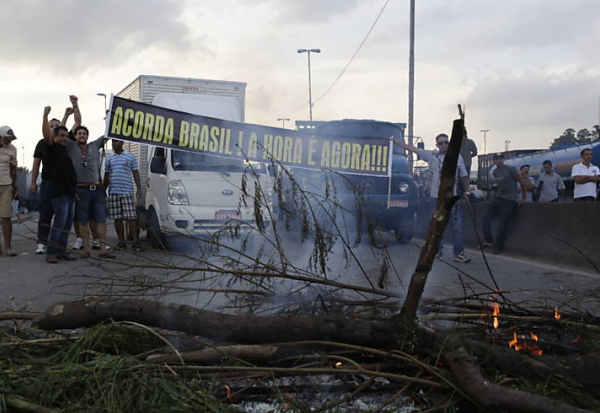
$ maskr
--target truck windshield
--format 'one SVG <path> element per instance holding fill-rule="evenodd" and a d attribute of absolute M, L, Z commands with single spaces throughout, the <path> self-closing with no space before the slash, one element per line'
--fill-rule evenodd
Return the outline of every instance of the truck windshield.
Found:
<path fill-rule="evenodd" d="M 245 172 L 251 169 L 258 173 L 265 173 L 266 169 L 264 164 L 257 162 L 250 162 L 242 160 L 209 155 L 201 153 L 196 153 L 174 150 L 172 152 L 172 165 L 174 170 L 185 171 L 203 171 L 226 172 Z"/>

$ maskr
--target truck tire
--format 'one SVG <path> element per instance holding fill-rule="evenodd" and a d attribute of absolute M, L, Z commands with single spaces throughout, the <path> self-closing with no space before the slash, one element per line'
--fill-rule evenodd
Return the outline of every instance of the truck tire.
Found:
<path fill-rule="evenodd" d="M 156 213 L 154 209 L 150 208 L 147 215 L 148 235 L 150 239 L 151 245 L 154 249 L 167 250 L 166 238 L 164 234 L 161 230 L 159 221 Z"/>
<path fill-rule="evenodd" d="M 415 233 L 416 225 L 416 220 L 417 216 L 415 211 L 411 211 L 404 214 L 396 221 L 394 230 L 397 243 L 406 243 L 410 241 L 413 237 Z"/>

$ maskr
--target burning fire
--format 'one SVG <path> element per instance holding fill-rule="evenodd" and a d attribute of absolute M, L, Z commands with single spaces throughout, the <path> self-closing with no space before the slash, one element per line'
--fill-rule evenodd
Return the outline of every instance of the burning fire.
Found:
<path fill-rule="evenodd" d="M 226 396 L 225 400 L 227 400 L 231 399 L 233 393 L 231 387 L 226 384 L 222 385 L 225 387 L 226 391 Z"/>
<path fill-rule="evenodd" d="M 521 340 L 525 340 L 529 339 L 535 341 L 539 341 L 539 337 L 531 331 L 528 338 L 526 335 L 518 335 L 515 331 L 513 334 L 513 339 L 508 344 L 510 348 L 514 348 L 514 350 L 519 351 L 523 350 L 533 354 L 541 355 L 543 352 L 538 346 L 532 345 L 518 341 Z"/>
<path fill-rule="evenodd" d="M 554 317 L 556 320 L 560 320 L 561 318 L 561 316 L 559 312 L 558 311 L 558 307 L 555 307 L 554 310 Z"/>
<path fill-rule="evenodd" d="M 496 329 L 500 328 L 499 327 L 499 321 L 498 316 L 500 313 L 500 304 L 496 302 L 494 302 L 492 303 L 493 311 L 493 327 Z"/>
<path fill-rule="evenodd" d="M 335 367 L 342 367 L 343 365 L 343 363 L 341 362 L 336 362 L 335 365 Z"/>

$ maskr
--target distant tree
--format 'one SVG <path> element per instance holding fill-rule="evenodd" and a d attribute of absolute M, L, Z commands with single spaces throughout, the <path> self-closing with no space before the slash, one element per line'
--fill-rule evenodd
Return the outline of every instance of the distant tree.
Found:
<path fill-rule="evenodd" d="M 593 141 L 600 140 L 600 125 L 595 125 L 592 127 L 591 136 L 591 140 Z"/>
<path fill-rule="evenodd" d="M 577 133 L 577 142 L 579 143 L 583 143 L 588 142 L 591 140 L 592 134 L 587 128 L 586 128 L 579 130 Z"/>
<path fill-rule="evenodd" d="M 571 145 L 578 143 L 575 129 L 569 128 L 564 131 L 562 135 L 554 140 L 550 148 L 554 149 L 562 146 Z"/>
<path fill-rule="evenodd" d="M 28 173 L 29 171 L 29 169 L 27 167 L 17 166 L 17 171 L 24 172 Z"/>

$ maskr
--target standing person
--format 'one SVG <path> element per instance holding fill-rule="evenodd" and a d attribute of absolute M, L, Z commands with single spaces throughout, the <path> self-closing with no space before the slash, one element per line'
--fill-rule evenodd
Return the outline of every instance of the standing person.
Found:
<path fill-rule="evenodd" d="M 429 170 L 427 180 L 429 191 L 429 195 L 432 199 L 432 203 L 435 207 L 438 198 L 441 175 L 441 171 L 449 143 L 448 135 L 444 134 L 439 134 L 436 138 L 436 142 L 437 150 L 429 150 L 421 149 L 398 140 L 393 139 L 394 143 L 407 150 L 418 154 L 420 158 L 429 164 Z M 450 222 L 453 235 L 453 245 L 454 261 L 464 263 L 471 261 L 466 255 L 464 251 L 464 240 L 462 224 L 462 214 L 457 204 L 455 204 L 451 212 Z M 457 169 L 457 174 L 456 185 L 454 190 L 455 196 L 457 192 L 459 181 L 466 196 L 468 196 L 469 183 L 468 174 L 462 156 L 459 155 Z M 439 255 L 441 256 L 441 250 Z"/>
<path fill-rule="evenodd" d="M 533 202 L 533 193 L 536 186 L 536 182 L 534 178 L 530 176 L 530 165 L 525 164 L 520 167 L 520 173 L 523 178 L 531 183 L 531 189 L 526 191 L 525 198 L 525 202 Z M 523 192 L 520 182 L 517 182 L 517 191 L 519 195 Z"/>
<path fill-rule="evenodd" d="M 12 129 L 8 126 L 2 126 L 0 129 L 0 216 L 5 247 L 4 255 L 12 257 L 18 255 L 12 248 L 11 242 L 12 238 L 12 205 L 13 195 L 16 190 L 17 151 L 15 146 L 10 143 L 16 138 Z"/>
<path fill-rule="evenodd" d="M 496 168 L 493 172 L 493 175 L 497 184 L 497 191 L 489 207 L 483 217 L 483 230 L 485 240 L 482 247 L 493 247 L 494 254 L 500 254 L 503 250 L 509 225 L 515 216 L 518 207 L 526 198 L 527 192 L 533 188 L 531 182 L 520 174 L 515 167 L 504 164 L 504 155 L 500 154 L 493 155 L 493 161 Z M 497 216 L 499 219 L 499 223 L 495 245 L 493 239 L 491 227 L 492 222 Z M 518 197 L 517 188 L 518 181 L 524 189 L 521 194 L 521 198 L 517 201 Z"/>
<path fill-rule="evenodd" d="M 582 159 L 581 162 L 573 166 L 571 175 L 574 181 L 574 202 L 592 202 L 596 201 L 597 191 L 597 183 L 600 182 L 600 169 L 596 166 L 591 164 L 593 153 L 591 149 L 583 149 L 580 154 Z"/>
<path fill-rule="evenodd" d="M 538 182 L 537 189 L 539 193 L 539 197 L 538 202 L 559 202 L 559 193 L 563 193 L 565 189 L 564 183 L 561 177 L 553 171 L 553 165 L 550 160 L 546 160 L 542 163 L 544 172 L 538 178 Z"/>
<path fill-rule="evenodd" d="M 37 230 L 37 247 L 35 251 L 36 254 L 45 254 L 53 215 L 52 201 L 50 183 L 50 170 L 46 168 L 47 160 L 45 160 L 46 152 L 45 154 L 46 145 L 45 140 L 42 138 L 35 147 L 33 158 L 34 158 L 31 176 L 30 191 L 34 195 L 37 191 L 37 181 L 40 169 L 40 164 L 42 167 L 39 200 L 39 214 Z M 62 122 L 55 118 L 49 120 L 49 133 L 53 135 L 55 128 L 61 125 L 65 125 L 70 115 L 74 114 L 74 118 L 75 122 L 73 127 L 78 127 L 81 123 L 81 115 L 71 96 L 71 103 L 75 106 L 66 109 Z"/>
<path fill-rule="evenodd" d="M 466 129 L 461 147 L 460 154 L 463 159 L 468 176 L 471 172 L 472 162 L 473 158 L 478 155 L 477 147 L 474 141 L 468 138 L 467 135 Z"/>
<path fill-rule="evenodd" d="M 76 196 L 76 183 L 75 170 L 66 150 L 68 140 L 68 131 L 66 127 L 61 125 L 55 128 L 54 133 L 50 132 L 48 118 L 51 109 L 48 105 L 44 110 L 42 129 L 45 143 L 44 169 L 49 169 L 50 187 L 50 195 L 54 214 L 46 250 L 46 259 L 48 263 L 54 264 L 61 260 L 73 260 L 76 259 L 67 253 L 67 244 L 72 225 L 74 209 L 74 203 Z"/>
<path fill-rule="evenodd" d="M 85 256 L 90 256 L 91 252 L 88 225 L 90 221 L 95 227 L 100 240 L 100 258 L 116 258 L 113 254 L 108 253 L 105 245 L 106 229 L 106 197 L 102 187 L 100 172 L 100 151 L 105 140 L 103 136 L 88 144 L 89 130 L 84 126 L 78 126 L 74 131 L 75 141 L 67 140 L 67 150 L 76 172 L 78 201 L 75 209 L 80 233 L 83 240 Z"/>
<path fill-rule="evenodd" d="M 123 220 L 127 220 L 132 238 L 133 243 L 132 249 L 137 252 L 145 251 L 139 241 L 139 230 L 137 220 L 136 207 L 137 201 L 141 196 L 141 181 L 136 157 L 131 153 L 123 150 L 123 141 L 112 139 L 112 145 L 114 154 L 108 157 L 105 164 L 104 188 L 108 190 L 108 212 L 109 218 L 114 220 L 115 227 L 119 240 L 116 250 L 127 250 L 127 246 L 124 227 Z M 134 195 L 133 180 L 135 184 L 137 192 L 137 199 Z"/>

